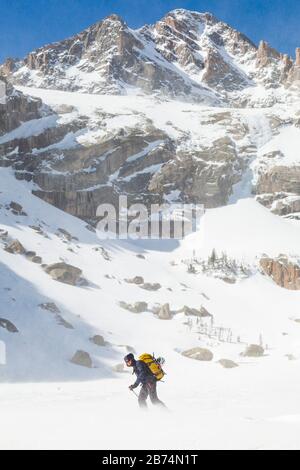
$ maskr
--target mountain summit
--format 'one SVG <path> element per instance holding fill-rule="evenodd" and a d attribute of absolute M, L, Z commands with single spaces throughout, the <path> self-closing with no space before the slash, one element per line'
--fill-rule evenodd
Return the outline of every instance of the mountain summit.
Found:
<path fill-rule="evenodd" d="M 9 76 L 15 84 L 53 89 L 102 94 L 130 94 L 139 92 L 208 103 L 221 103 L 228 95 L 259 83 L 272 88 L 284 84 L 290 87 L 297 77 L 296 66 L 290 58 L 279 53 L 262 41 L 258 48 L 245 36 L 209 13 L 200 13 L 179 9 L 169 13 L 154 25 L 132 30 L 118 15 L 111 15 L 71 38 L 40 48 L 32 52 L 22 61 L 7 60 L 1 68 L 2 73 Z"/>

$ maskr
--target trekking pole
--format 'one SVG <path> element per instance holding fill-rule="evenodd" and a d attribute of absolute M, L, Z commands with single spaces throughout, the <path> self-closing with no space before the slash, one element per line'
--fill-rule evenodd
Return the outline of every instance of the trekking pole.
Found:
<path fill-rule="evenodd" d="M 138 398 L 138 394 L 133 390 L 131 390 L 137 398 Z"/>

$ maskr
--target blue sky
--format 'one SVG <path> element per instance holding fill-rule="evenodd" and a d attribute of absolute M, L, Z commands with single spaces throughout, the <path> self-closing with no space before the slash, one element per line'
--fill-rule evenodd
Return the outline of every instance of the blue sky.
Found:
<path fill-rule="evenodd" d="M 300 0 L 164 0 L 14 0 L 0 0 L 0 38 L 1 42 L 0 61 L 9 56 L 16 57 L 22 57 L 32 50 L 48 43 L 63 39 L 80 31 L 95 22 L 112 13 L 116 13 L 123 17 L 130 27 L 138 27 L 146 23 L 153 23 L 167 12 L 175 8 L 185 8 L 200 11 L 208 11 L 237 28 L 255 42 L 264 39 L 280 51 L 294 55 L 295 48 L 300 45 Z"/>

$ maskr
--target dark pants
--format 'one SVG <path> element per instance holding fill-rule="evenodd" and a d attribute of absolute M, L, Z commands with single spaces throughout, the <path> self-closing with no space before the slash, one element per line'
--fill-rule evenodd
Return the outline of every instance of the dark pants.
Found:
<path fill-rule="evenodd" d="M 159 400 L 158 396 L 157 395 L 157 384 L 156 380 L 154 381 L 151 380 L 142 385 L 139 395 L 138 401 L 141 408 L 143 408 L 147 407 L 147 405 L 146 401 L 149 395 L 152 403 L 155 405 L 165 406 L 163 402 Z"/>

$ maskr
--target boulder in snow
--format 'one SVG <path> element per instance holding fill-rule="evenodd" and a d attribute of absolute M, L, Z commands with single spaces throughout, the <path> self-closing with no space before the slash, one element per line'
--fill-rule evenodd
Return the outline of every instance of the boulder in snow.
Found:
<path fill-rule="evenodd" d="M 182 310 L 185 315 L 188 316 L 208 317 L 212 317 L 212 315 L 208 312 L 206 308 L 202 306 L 201 307 L 199 310 L 194 308 L 191 308 L 185 305 Z"/>
<path fill-rule="evenodd" d="M 0 240 L 6 240 L 8 236 L 8 232 L 4 230 L 0 229 Z"/>
<path fill-rule="evenodd" d="M 209 350 L 205 348 L 197 347 L 190 349 L 183 352 L 182 353 L 183 356 L 200 361 L 212 361 L 213 359 L 213 353 Z"/>
<path fill-rule="evenodd" d="M 22 244 L 17 240 L 13 240 L 7 247 L 6 245 L 5 251 L 12 254 L 21 254 L 21 255 L 25 254 L 26 251 Z"/>
<path fill-rule="evenodd" d="M 55 318 L 58 324 L 68 329 L 74 329 L 74 327 L 61 316 L 60 313 L 61 313 L 59 309 L 56 305 L 55 303 L 50 302 L 48 303 L 44 303 L 39 305 L 40 308 L 51 313 L 55 315 Z"/>
<path fill-rule="evenodd" d="M 36 252 L 34 251 L 28 251 L 25 253 L 25 257 L 29 260 L 31 261 L 36 255 Z"/>
<path fill-rule="evenodd" d="M 13 201 L 12 201 L 9 206 L 10 209 L 14 215 L 18 215 L 27 216 L 26 212 L 23 211 L 23 207 L 19 204 Z"/>
<path fill-rule="evenodd" d="M 106 344 L 105 340 L 104 340 L 103 336 L 99 335 L 94 335 L 94 336 L 90 338 L 90 341 L 96 345 L 99 346 L 105 346 Z"/>
<path fill-rule="evenodd" d="M 217 362 L 224 368 L 229 369 L 235 368 L 240 366 L 239 365 L 233 361 L 228 359 L 221 359 Z"/>
<path fill-rule="evenodd" d="M 119 303 L 120 307 L 121 307 L 133 313 L 141 313 L 147 310 L 148 310 L 148 305 L 147 303 L 142 301 L 136 302 L 133 304 L 129 304 L 123 301 L 122 301 L 120 302 Z"/>
<path fill-rule="evenodd" d="M 0 318 L 0 327 L 5 328 L 8 332 L 13 333 L 18 333 L 18 330 L 14 324 L 8 320 L 3 318 Z"/>
<path fill-rule="evenodd" d="M 159 310 L 158 313 L 158 317 L 163 320 L 168 320 L 172 318 L 172 315 L 170 309 L 169 303 L 165 303 L 167 304 L 162 305 Z"/>
<path fill-rule="evenodd" d="M 12 210 L 16 212 L 20 212 L 19 213 L 23 211 L 23 209 L 22 205 L 19 204 L 13 201 L 12 201 L 9 206 L 11 210 Z"/>
<path fill-rule="evenodd" d="M 125 280 L 127 283 L 139 285 L 144 284 L 144 278 L 141 276 L 136 276 L 133 278 L 129 279 L 125 279 Z"/>
<path fill-rule="evenodd" d="M 161 287 L 162 286 L 158 283 L 145 283 L 139 286 L 141 287 L 141 288 L 146 290 L 149 291 L 156 291 L 160 289 Z"/>
<path fill-rule="evenodd" d="M 286 353 L 285 358 L 286 356 L 289 361 L 294 361 L 298 359 L 292 354 L 287 354 Z"/>
<path fill-rule="evenodd" d="M 44 303 L 39 305 L 39 306 L 41 309 L 49 311 L 49 312 L 58 314 L 61 313 L 59 309 L 56 305 L 56 304 L 52 302 L 47 302 L 49 303 Z"/>
<path fill-rule="evenodd" d="M 41 227 L 39 226 L 28 226 L 37 233 L 41 235 L 45 234 L 44 233 Z"/>
<path fill-rule="evenodd" d="M 71 362 L 74 364 L 89 368 L 93 367 L 92 366 L 92 361 L 90 355 L 86 352 L 82 350 L 77 350 L 73 357 L 72 356 Z"/>
<path fill-rule="evenodd" d="M 68 242 L 72 241 L 72 236 L 67 230 L 60 228 L 58 229 L 59 235 L 57 236 L 62 235 Z"/>
<path fill-rule="evenodd" d="M 77 285 L 81 277 L 82 273 L 81 269 L 65 263 L 61 262 L 56 264 L 48 265 L 45 269 L 46 273 L 50 275 L 54 280 L 67 284 L 74 286 Z"/>
<path fill-rule="evenodd" d="M 56 318 L 55 316 L 57 323 L 61 326 L 62 326 L 67 329 L 74 329 L 73 325 L 68 322 L 60 315 L 56 315 Z"/>
<path fill-rule="evenodd" d="M 37 256 L 36 252 L 32 251 L 29 251 L 25 253 L 26 258 L 34 263 L 38 264 L 42 264 L 42 258 L 39 256 Z"/>
<path fill-rule="evenodd" d="M 262 357 L 264 354 L 264 349 L 262 346 L 254 344 L 250 344 L 246 349 L 241 355 L 245 357 Z"/>

